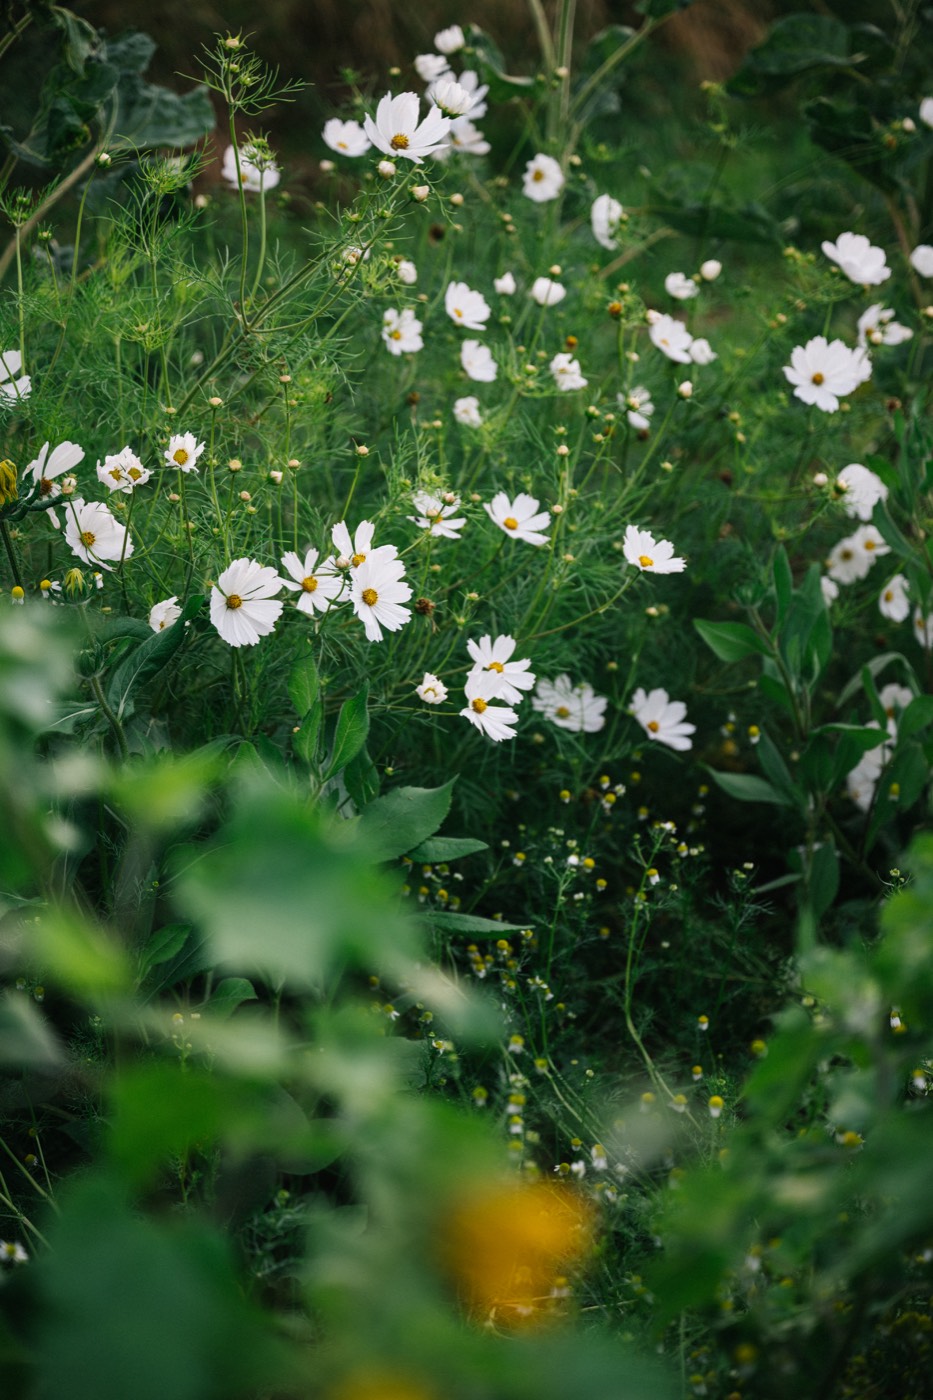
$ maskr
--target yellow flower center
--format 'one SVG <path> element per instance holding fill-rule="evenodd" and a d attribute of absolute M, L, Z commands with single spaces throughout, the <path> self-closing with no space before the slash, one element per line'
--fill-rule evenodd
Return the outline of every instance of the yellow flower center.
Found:
<path fill-rule="evenodd" d="M 504 527 L 510 530 L 516 530 L 518 527 L 518 521 L 513 517 L 509 516 L 504 519 L 502 523 Z"/>
<path fill-rule="evenodd" d="M 457 317 L 462 319 L 465 313 L 459 308 L 453 308 L 454 314 Z"/>
<path fill-rule="evenodd" d="M 477 697 L 471 701 L 471 707 L 474 712 L 481 715 L 488 707 L 487 703 L 484 699 Z"/>
<path fill-rule="evenodd" d="M 824 374 L 818 371 L 812 375 L 812 383 L 818 386 L 824 384 Z"/>
<path fill-rule="evenodd" d="M 646 728 L 652 733 L 658 733 L 660 728 L 659 722 L 652 720 L 647 723 Z"/>
<path fill-rule="evenodd" d="M 189 461 L 189 453 L 183 448 L 178 448 L 173 455 L 173 461 L 180 466 L 184 466 Z"/>
<path fill-rule="evenodd" d="M 864 548 L 868 551 L 873 551 L 876 547 L 876 543 L 873 539 L 868 539 L 863 542 Z"/>
<path fill-rule="evenodd" d="M 401 331 L 397 329 L 393 329 L 393 330 L 389 332 L 389 337 L 396 340 L 400 340 L 402 338 Z"/>
<path fill-rule="evenodd" d="M 123 473 L 121 468 L 114 468 L 110 470 L 109 474 L 115 482 L 120 482 L 123 478 Z"/>
<path fill-rule="evenodd" d="M 558 717 L 563 718 L 569 717 L 571 711 L 565 706 L 558 706 L 555 712 Z"/>
<path fill-rule="evenodd" d="M 355 553 L 350 560 L 353 567 L 358 567 L 361 563 L 365 561 L 366 557 L 365 553 Z"/>
<path fill-rule="evenodd" d="M 649 556 L 643 554 L 639 556 L 639 564 L 644 569 L 652 568 L 654 565 L 653 559 Z"/>
<path fill-rule="evenodd" d="M 302 579 L 301 584 L 302 589 L 307 593 L 312 593 L 318 589 L 318 580 L 313 576 L 309 576 Z"/>
<path fill-rule="evenodd" d="M 344 150 L 348 150 L 348 144 L 343 141 L 338 141 L 337 144 L 338 148 Z"/>
<path fill-rule="evenodd" d="M 95 534 L 90 531 L 85 531 L 81 533 L 81 539 L 84 545 L 89 548 L 94 545 L 96 538 Z"/>
<path fill-rule="evenodd" d="M 843 561 L 850 561 L 853 557 L 853 550 L 845 548 L 840 551 L 840 559 Z"/>
<path fill-rule="evenodd" d="M 231 594 L 226 596 L 226 607 L 233 610 L 240 608 L 242 605 L 242 599 L 239 595 Z"/>
<path fill-rule="evenodd" d="M 365 588 L 362 593 L 362 601 L 368 606 L 373 607 L 378 600 L 378 594 L 376 590 L 372 588 Z"/>
<path fill-rule="evenodd" d="M 541 182 L 544 178 L 544 173 L 541 169 L 536 169 L 533 173 L 532 178 L 534 182 Z"/>
<path fill-rule="evenodd" d="M 401 133 L 397 133 L 391 139 L 389 143 L 394 150 L 404 150 L 408 149 L 410 143 L 408 135 Z"/>
<path fill-rule="evenodd" d="M 136 468 L 131 468 L 127 471 L 129 476 L 132 480 L 136 481 L 142 476 L 142 472 Z"/>
<path fill-rule="evenodd" d="M 45 497 L 53 493 L 54 487 L 54 480 L 47 478 L 41 478 L 39 485 L 39 491 L 40 497 Z"/>
<path fill-rule="evenodd" d="M 501 674 L 504 672 L 504 665 L 494 660 L 489 662 L 486 668 L 488 670 L 495 671 Z"/>

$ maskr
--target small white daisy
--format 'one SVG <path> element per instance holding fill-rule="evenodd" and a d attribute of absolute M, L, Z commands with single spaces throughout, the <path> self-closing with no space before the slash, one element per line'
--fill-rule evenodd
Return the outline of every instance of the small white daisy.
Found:
<path fill-rule="evenodd" d="M 412 500 L 420 515 L 416 517 L 407 517 L 413 524 L 435 536 L 452 539 L 459 539 L 461 531 L 466 522 L 466 517 L 453 518 L 460 506 L 460 497 L 454 497 L 452 501 L 446 503 L 427 492 L 419 491 L 414 493 Z"/>
<path fill-rule="evenodd" d="M 554 356 L 549 365 L 549 369 L 558 388 L 564 391 L 572 391 L 581 389 L 587 386 L 589 381 L 583 376 L 579 361 L 567 352 L 561 352 Z"/>
<path fill-rule="evenodd" d="M 506 271 L 502 276 L 495 278 L 493 282 L 494 288 L 497 294 L 511 296 L 515 294 L 517 287 L 515 278 L 511 271 Z"/>
<path fill-rule="evenodd" d="M 627 562 L 642 571 L 664 574 L 684 571 L 686 565 L 685 559 L 674 556 L 674 545 L 668 540 L 656 540 L 652 534 L 633 525 L 628 525 L 626 530 L 623 542 L 623 552 Z"/>
<path fill-rule="evenodd" d="M 898 573 L 889 580 L 879 596 L 879 610 L 884 618 L 898 623 L 906 620 L 910 611 L 909 594 L 909 584 L 904 575 Z"/>
<path fill-rule="evenodd" d="M 518 723 L 518 715 L 513 709 L 495 704 L 489 674 L 477 671 L 468 677 L 464 689 L 467 705 L 460 711 L 461 715 L 488 737 L 497 742 L 515 738 L 514 726 Z"/>
<path fill-rule="evenodd" d="M 605 726 L 605 712 L 608 702 L 607 698 L 597 695 L 590 684 L 585 681 L 574 686 L 569 675 L 563 674 L 551 681 L 544 679 L 539 680 L 532 701 L 533 709 L 543 714 L 548 721 L 567 731 L 589 733 L 597 732 Z"/>
<path fill-rule="evenodd" d="M 85 502 L 81 497 L 69 497 L 66 503 L 65 539 L 74 554 L 88 564 L 97 564 L 109 571 L 113 567 L 111 561 L 125 560 L 132 556 L 134 545 L 125 526 L 120 523 L 105 504 L 98 502 Z"/>
<path fill-rule="evenodd" d="M 206 444 L 197 440 L 195 434 L 189 432 L 172 435 L 164 454 L 165 460 L 168 466 L 177 468 L 185 472 L 197 471 L 197 462 L 204 451 Z"/>
<path fill-rule="evenodd" d="M 913 330 L 894 320 L 895 312 L 891 309 L 884 308 L 879 302 L 869 307 L 858 319 L 858 343 L 860 347 L 867 348 L 880 345 L 895 346 L 913 338 Z"/>
<path fill-rule="evenodd" d="M 283 601 L 274 597 L 281 589 L 283 582 L 274 568 L 262 565 L 246 557 L 235 559 L 221 574 L 210 591 L 210 620 L 223 640 L 232 647 L 251 646 L 272 632 L 284 606 Z"/>
<path fill-rule="evenodd" d="M 450 123 L 436 107 L 431 107 L 425 119 L 419 123 L 420 103 L 416 93 L 406 92 L 393 97 L 387 93 L 379 102 L 374 119 L 367 115 L 364 124 L 365 133 L 375 147 L 391 158 L 404 158 L 417 163 L 446 143 Z M 443 66 L 434 76 L 447 69 L 446 60 L 440 59 Z"/>
<path fill-rule="evenodd" d="M 511 502 L 505 492 L 497 492 L 490 503 L 484 503 L 484 508 L 491 518 L 507 535 L 535 546 L 540 546 L 548 543 L 548 537 L 540 532 L 549 527 L 551 518 L 548 511 L 538 512 L 540 501 L 521 491 Z"/>
<path fill-rule="evenodd" d="M 684 323 L 664 313 L 649 310 L 647 314 L 649 337 L 654 345 L 665 354 L 667 358 L 677 363 L 690 364 L 691 360 L 690 350 L 694 339 Z"/>
<path fill-rule="evenodd" d="M 865 286 L 879 284 L 891 277 L 891 270 L 886 264 L 886 256 L 883 249 L 872 245 L 866 236 L 850 232 L 844 232 L 838 236 L 836 242 L 825 241 L 821 244 L 822 250 L 829 259 L 838 265 L 841 271 L 854 283 Z"/>
<path fill-rule="evenodd" d="M 834 412 L 839 408 L 839 398 L 852 392 L 871 375 L 871 365 L 865 349 L 851 350 L 838 338 L 829 343 L 823 335 L 810 339 L 805 346 L 796 346 L 791 353 L 791 365 L 782 367 L 788 381 L 795 386 L 793 395 L 806 404 L 814 405 L 825 412 Z"/>
<path fill-rule="evenodd" d="M 697 283 L 681 272 L 672 272 L 666 276 L 664 286 L 668 295 L 678 300 L 688 300 L 697 296 L 699 291 Z"/>
<path fill-rule="evenodd" d="M 407 308 L 401 311 L 391 308 L 384 311 L 383 320 L 382 338 L 390 353 L 397 356 L 408 353 L 415 353 L 423 349 L 422 324 L 417 318 L 413 310 Z"/>
<path fill-rule="evenodd" d="M 695 725 L 685 722 L 686 706 L 682 701 L 671 701 L 665 689 L 657 688 L 647 693 L 639 686 L 632 699 L 631 712 L 636 720 L 644 729 L 649 739 L 661 743 L 678 751 L 687 751 L 693 746 L 691 736 L 695 731 Z"/>
<path fill-rule="evenodd" d="M 448 285 L 445 295 L 445 308 L 449 317 L 458 325 L 471 330 L 484 330 L 491 313 L 491 309 L 482 294 L 470 288 L 465 282 L 452 282 Z"/>
<path fill-rule="evenodd" d="M 22 364 L 22 358 L 19 351 L 13 349 L 0 353 L 0 406 L 10 407 L 10 403 L 26 399 L 31 394 L 31 380 L 29 375 L 20 375 Z"/>
<path fill-rule="evenodd" d="M 479 406 L 479 399 L 475 396 L 471 395 L 459 398 L 454 402 L 452 411 L 455 419 L 461 425 L 473 428 L 481 427 L 483 421 Z"/>
<path fill-rule="evenodd" d="M 266 193 L 275 188 L 280 182 L 281 174 L 276 162 L 257 146 L 246 144 L 239 150 L 239 179 L 237 171 L 237 156 L 233 145 L 227 147 L 224 154 L 222 170 L 223 177 L 232 188 L 237 189 L 241 183 L 246 192 Z"/>
<path fill-rule="evenodd" d="M 566 287 L 548 277 L 539 277 L 534 280 L 529 295 L 542 307 L 554 306 L 564 299 L 566 295 Z"/>
<path fill-rule="evenodd" d="M 344 585 L 344 578 L 337 570 L 333 555 L 318 564 L 319 551 L 310 547 L 303 558 L 294 551 L 286 552 L 280 560 L 289 577 L 282 577 L 281 582 L 287 588 L 300 594 L 295 604 L 297 610 L 312 616 L 315 611 L 324 613 L 333 601 L 339 597 Z"/>
<path fill-rule="evenodd" d="M 617 235 L 624 212 L 623 207 L 618 201 L 606 193 L 597 197 L 591 208 L 591 228 L 595 239 L 601 246 L 610 251 L 615 250 L 618 246 Z"/>
<path fill-rule="evenodd" d="M 850 517 L 870 522 L 875 505 L 886 500 L 888 495 L 888 488 L 875 473 L 861 464 L 853 463 L 841 470 L 837 479 L 837 487 L 841 487 L 844 493 L 841 500 L 844 511 Z"/>
<path fill-rule="evenodd" d="M 398 549 L 390 544 L 374 547 L 372 542 L 375 530 L 374 523 L 364 519 L 357 527 L 352 538 L 345 521 L 341 521 L 332 527 L 331 537 L 338 556 L 336 566 L 350 567 L 357 568 L 368 559 L 389 560 L 398 558 Z"/>
<path fill-rule="evenodd" d="M 431 673 L 426 672 L 421 683 L 416 688 L 415 694 L 427 705 L 436 705 L 443 703 L 448 698 L 448 690 L 444 683 L 436 676 Z"/>
<path fill-rule="evenodd" d="M 355 568 L 351 577 L 350 599 L 356 616 L 363 622 L 367 638 L 372 642 L 382 642 L 384 629 L 391 632 L 399 631 L 410 619 L 412 610 L 403 606 L 412 596 L 411 587 L 404 580 L 404 562 L 397 558 L 376 558 L 372 556 Z"/>
<path fill-rule="evenodd" d="M 150 628 L 157 632 L 165 630 L 173 625 L 181 615 L 182 610 L 178 603 L 177 595 L 154 604 L 150 611 L 148 620 Z"/>
<path fill-rule="evenodd" d="M 535 677 L 530 670 L 531 660 L 511 660 L 517 644 L 513 636 L 501 635 L 493 639 L 488 633 L 477 641 L 467 639 L 467 649 L 474 663 L 470 674 L 483 673 L 489 676 L 489 698 L 500 699 L 510 705 L 520 703 L 524 692 L 534 687 Z"/>
<path fill-rule="evenodd" d="M 325 124 L 323 131 L 323 139 L 329 148 L 347 157 L 356 158 L 364 155 L 372 146 L 361 125 L 354 120 L 343 121 L 332 117 Z"/>
<path fill-rule="evenodd" d="M 462 367 L 470 379 L 479 382 L 492 382 L 497 378 L 498 368 L 489 348 L 478 340 L 468 339 L 463 342 L 460 358 Z"/>
<path fill-rule="evenodd" d="M 523 194 L 534 202 L 543 203 L 557 198 L 565 182 L 565 177 L 557 160 L 546 154 L 540 153 L 527 163 L 523 178 Z"/>

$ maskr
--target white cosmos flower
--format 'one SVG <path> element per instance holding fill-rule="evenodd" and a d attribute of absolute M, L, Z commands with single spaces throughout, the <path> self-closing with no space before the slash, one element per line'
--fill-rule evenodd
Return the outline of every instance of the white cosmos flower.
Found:
<path fill-rule="evenodd" d="M 459 25 L 455 24 L 440 30 L 434 37 L 435 46 L 439 53 L 449 56 L 463 48 L 466 42 L 463 30 Z"/>
<path fill-rule="evenodd" d="M 384 312 L 383 319 L 382 338 L 390 353 L 396 356 L 419 351 L 423 348 L 422 325 L 411 308 L 407 308 L 400 311 L 391 307 Z"/>
<path fill-rule="evenodd" d="M 858 345 L 866 349 L 870 346 L 885 345 L 893 346 L 913 338 L 913 330 L 894 321 L 895 312 L 877 303 L 869 307 L 858 319 Z"/>
<path fill-rule="evenodd" d="M 255 645 L 262 637 L 271 634 L 285 604 L 275 597 L 284 583 L 274 568 L 262 565 L 246 556 L 233 561 L 220 575 L 210 591 L 210 619 L 224 641 L 234 648 Z"/>
<path fill-rule="evenodd" d="M 355 569 L 351 577 L 350 599 L 356 616 L 363 622 L 367 638 L 372 642 L 380 642 L 383 638 L 383 630 L 397 632 L 411 618 L 411 609 L 401 606 L 412 597 L 411 587 L 404 580 L 404 562 L 397 558 L 378 558 L 371 556 Z"/>
<path fill-rule="evenodd" d="M 331 118 L 325 124 L 323 131 L 323 140 L 329 148 L 345 156 L 354 158 L 362 156 L 371 148 L 371 143 L 362 126 L 355 120 L 343 121 L 337 118 Z"/>
<path fill-rule="evenodd" d="M 550 371 L 558 388 L 564 391 L 573 391 L 586 387 L 589 381 L 582 375 L 579 361 L 567 352 L 560 352 L 552 359 L 549 365 Z"/>
<path fill-rule="evenodd" d="M 238 189 L 241 182 L 245 191 L 250 192 L 265 193 L 275 188 L 280 182 L 281 174 L 277 164 L 252 144 L 246 144 L 239 149 L 239 180 L 237 173 L 236 152 L 232 144 L 226 148 L 223 160 L 222 173 L 223 177 L 233 189 Z"/>
<path fill-rule="evenodd" d="M 631 711 L 634 717 L 644 729 L 649 739 L 653 740 L 679 751 L 689 750 L 692 746 L 691 736 L 695 731 L 695 725 L 685 722 L 686 706 L 682 701 L 671 701 L 667 692 L 659 687 L 647 693 L 639 686 L 632 699 Z"/>
<path fill-rule="evenodd" d="M 415 57 L 413 65 L 419 77 L 427 84 L 433 83 L 442 76 L 450 71 L 446 57 L 440 54 L 426 53 Z"/>
<path fill-rule="evenodd" d="M 431 99 L 443 114 L 452 120 L 467 116 L 473 107 L 473 96 L 449 75 L 445 75 L 434 83 L 431 90 Z"/>
<path fill-rule="evenodd" d="M 478 121 L 487 113 L 488 107 L 484 99 L 488 92 L 488 85 L 480 84 L 477 72 L 473 70 L 466 70 L 455 77 L 456 85 L 469 96 L 469 104 L 465 110 L 456 120 L 461 121 L 467 120 Z M 451 78 L 455 76 L 447 72 L 428 88 L 425 95 L 428 100 L 437 102 L 436 91 L 443 78 Z"/>
<path fill-rule="evenodd" d="M 698 296 L 699 289 L 693 279 L 680 272 L 672 272 L 666 276 L 664 285 L 667 294 L 678 300 L 687 300 Z"/>
<path fill-rule="evenodd" d="M 847 776 L 846 787 L 848 795 L 862 811 L 868 811 L 872 804 L 879 779 L 892 749 L 888 742 L 882 741 L 874 748 L 864 753 L 858 764 Z M 880 726 L 877 721 L 873 720 L 865 727 L 878 729 L 881 735 Z"/>
<path fill-rule="evenodd" d="M 654 345 L 672 361 L 685 364 L 691 363 L 690 349 L 694 339 L 684 323 L 664 313 L 649 310 L 647 314 L 648 319 L 649 337 Z"/>
<path fill-rule="evenodd" d="M 875 473 L 861 464 L 853 463 L 842 470 L 837 479 L 837 486 L 841 485 L 844 491 L 841 502 L 846 514 L 850 517 L 865 521 L 871 520 L 874 507 L 877 502 L 887 500 L 888 488 Z"/>
<path fill-rule="evenodd" d="M 84 459 L 85 451 L 77 444 L 67 441 L 60 444 L 49 453 L 49 442 L 44 443 L 36 459 L 29 463 L 25 470 L 27 476 L 31 473 L 37 497 L 50 503 L 60 496 L 61 488 L 56 478 L 71 470 Z M 57 518 L 53 511 L 50 517 L 57 526 Z"/>
<path fill-rule="evenodd" d="M 0 406 L 27 398 L 31 391 L 31 379 L 27 374 L 19 377 L 22 366 L 22 358 L 19 351 L 13 349 L 0 353 Z"/>
<path fill-rule="evenodd" d="M 470 379 L 479 382 L 491 382 L 496 379 L 498 370 L 496 363 L 488 347 L 478 340 L 469 339 L 464 341 L 461 350 L 461 365 Z"/>
<path fill-rule="evenodd" d="M 460 507 L 460 498 L 455 496 L 448 504 L 425 491 L 416 491 L 412 497 L 413 505 L 420 513 L 418 517 L 407 517 L 412 523 L 438 537 L 454 539 L 459 539 L 461 531 L 466 522 L 466 517 L 453 518 Z"/>
<path fill-rule="evenodd" d="M 421 683 L 416 688 L 415 694 L 427 705 L 436 705 L 443 703 L 448 698 L 448 690 L 445 684 L 436 676 L 431 673 L 426 672 Z"/>
<path fill-rule="evenodd" d="M 311 547 L 303 558 L 294 551 L 285 552 L 280 561 L 290 577 L 281 577 L 281 583 L 288 589 L 299 592 L 295 609 L 311 616 L 316 611 L 325 612 L 333 601 L 337 599 L 344 587 L 344 578 L 336 569 L 336 560 L 332 555 L 318 565 L 319 552 Z"/>
<path fill-rule="evenodd" d="M 495 278 L 493 283 L 495 291 L 500 295 L 504 295 L 511 296 L 515 294 L 516 288 L 516 282 L 514 276 L 511 271 L 506 271 L 501 277 Z"/>
<path fill-rule="evenodd" d="M 412 261 L 405 259 L 400 259 L 396 266 L 396 274 L 401 282 L 405 285 L 416 285 L 418 276 L 416 265 Z"/>
<path fill-rule="evenodd" d="M 600 731 L 605 725 L 604 713 L 608 703 L 607 699 L 596 694 L 587 681 L 574 686 L 569 675 L 564 674 L 551 681 L 544 679 L 539 680 L 532 701 L 532 709 L 543 714 L 547 720 L 566 731 L 591 733 Z"/>
<path fill-rule="evenodd" d="M 919 115 L 921 120 L 929 127 L 933 128 L 933 97 L 926 97 L 921 102 L 919 108 Z"/>
<path fill-rule="evenodd" d="M 445 160 L 452 154 L 456 153 L 478 157 L 489 153 L 491 147 L 480 130 L 469 117 L 460 117 L 452 122 L 449 134 L 449 144 L 433 153 L 436 159 Z"/>
<path fill-rule="evenodd" d="M 390 544 L 373 547 L 372 543 L 375 530 L 374 522 L 363 520 L 358 526 L 352 538 L 345 521 L 341 521 L 332 527 L 331 536 L 338 557 L 337 566 L 341 567 L 338 560 L 346 560 L 347 564 L 341 566 L 355 569 L 368 560 L 395 560 L 398 556 L 398 549 Z"/>
<path fill-rule="evenodd" d="M 452 282 L 448 285 L 445 295 L 445 308 L 449 317 L 458 325 L 471 330 L 484 330 L 491 312 L 490 308 L 482 294 L 472 289 L 465 282 Z"/>
<path fill-rule="evenodd" d="M 603 194 L 596 198 L 591 208 L 591 227 L 594 238 L 601 246 L 610 251 L 615 250 L 618 246 L 617 235 L 624 211 L 620 202 L 608 194 Z"/>
<path fill-rule="evenodd" d="M 184 472 L 198 471 L 196 463 L 205 449 L 205 443 L 198 441 L 194 433 L 188 433 L 172 435 L 164 455 L 166 463 L 170 466 L 178 468 Z"/>
<path fill-rule="evenodd" d="M 689 348 L 690 360 L 699 366 L 705 366 L 716 360 L 718 356 L 712 349 L 709 342 L 706 338 L 694 338 Z"/>
<path fill-rule="evenodd" d="M 562 284 L 547 277 L 537 277 L 533 283 L 529 294 L 541 307 L 547 307 L 555 305 L 562 301 L 566 295 L 566 289 Z"/>
<path fill-rule="evenodd" d="M 97 463 L 97 477 L 112 492 L 122 492 L 130 495 L 136 487 L 143 485 L 149 480 L 151 473 L 127 445 L 119 453 L 105 456 L 104 462 Z"/>
<path fill-rule="evenodd" d="M 467 679 L 464 690 L 468 705 L 460 711 L 460 715 L 468 720 L 483 733 L 497 742 L 515 738 L 514 727 L 518 721 L 518 715 L 514 710 L 491 702 L 494 698 L 492 681 L 489 674 L 482 672 L 473 672 Z"/>
<path fill-rule="evenodd" d="M 824 605 L 828 608 L 835 602 L 839 595 L 840 590 L 838 584 L 833 579 L 826 575 L 822 575 L 820 579 L 821 594 L 823 599 Z"/>
<path fill-rule="evenodd" d="M 839 541 L 831 552 L 827 562 L 827 573 L 840 584 L 846 585 L 866 577 L 876 559 L 889 553 L 890 549 L 875 526 L 868 524 L 862 526 L 853 534 Z"/>
<path fill-rule="evenodd" d="M 885 261 L 886 255 L 884 249 L 872 245 L 866 236 L 850 232 L 842 232 L 835 242 L 825 241 L 821 244 L 823 253 L 840 267 L 841 271 L 853 282 L 860 285 L 877 285 L 887 280 L 892 274 Z"/>
<path fill-rule="evenodd" d="M 912 624 L 915 636 L 920 645 L 927 651 L 933 650 L 933 614 L 924 616 L 919 606 L 914 609 L 912 620 Z"/>
<path fill-rule="evenodd" d="M 839 398 L 852 392 L 871 375 L 871 365 L 865 349 L 851 350 L 839 338 L 829 342 L 821 335 L 792 350 L 791 364 L 782 367 L 786 378 L 794 387 L 794 396 L 827 412 L 835 412 L 839 406 Z"/>
<path fill-rule="evenodd" d="M 534 202 L 546 202 L 557 198 L 565 182 L 565 178 L 558 161 L 547 154 L 540 153 L 527 163 L 523 178 L 523 193 Z"/>
<path fill-rule="evenodd" d="M 899 623 L 907 619 L 910 609 L 908 594 L 910 585 L 904 575 L 898 573 L 889 580 L 879 596 L 879 610 L 885 618 Z"/>
<path fill-rule="evenodd" d="M 479 406 L 479 399 L 475 396 L 471 395 L 458 398 L 453 405 L 453 414 L 456 421 L 461 425 L 476 428 L 480 427 L 483 421 Z"/>
<path fill-rule="evenodd" d="M 487 698 L 499 699 L 510 705 L 520 703 L 524 693 L 534 687 L 535 677 L 530 670 L 531 660 L 510 660 L 517 644 L 515 639 L 508 635 L 500 635 L 493 639 L 488 633 L 477 641 L 467 639 L 467 649 L 474 663 L 470 675 L 482 674 L 487 676 L 489 681 L 489 691 Z"/>
<path fill-rule="evenodd" d="M 108 571 L 112 569 L 112 561 L 129 559 L 133 552 L 134 546 L 125 526 L 120 523 L 105 504 L 98 502 L 85 502 L 80 496 L 67 499 L 66 508 L 65 538 L 73 553 L 86 563 L 99 565 Z"/>
<path fill-rule="evenodd" d="M 933 277 L 933 245 L 920 244 L 912 251 L 909 258 L 911 265 L 919 275 L 925 278 Z"/>
<path fill-rule="evenodd" d="M 484 503 L 484 508 L 492 519 L 506 534 L 536 546 L 548 544 L 548 537 L 540 532 L 549 527 L 551 518 L 548 511 L 538 512 L 540 501 L 521 491 L 511 502 L 505 492 L 497 492 L 490 503 Z"/>
<path fill-rule="evenodd" d="M 450 122 L 435 107 L 431 107 L 425 119 L 419 123 L 420 107 L 418 96 L 412 92 L 406 92 L 393 97 L 386 93 L 377 106 L 375 120 L 367 115 L 364 124 L 366 134 L 374 145 L 385 154 L 393 158 L 403 157 L 417 163 L 446 143 Z"/>
<path fill-rule="evenodd" d="M 148 620 L 150 628 L 157 632 L 164 630 L 172 626 L 181 615 L 182 610 L 178 603 L 177 596 L 173 596 L 153 605 L 150 611 Z"/>
<path fill-rule="evenodd" d="M 617 399 L 619 406 L 625 409 L 628 423 L 635 430 L 641 432 L 647 432 L 650 426 L 649 420 L 656 410 L 651 398 L 650 391 L 643 386 L 635 386 L 626 394 L 618 394 Z"/>
<path fill-rule="evenodd" d="M 909 706 L 914 698 L 914 693 L 907 687 L 891 681 L 879 691 L 878 698 L 887 718 L 887 731 L 892 738 L 896 738 L 898 721 L 901 713 Z"/>
<path fill-rule="evenodd" d="M 674 547 L 669 540 L 656 540 L 652 534 L 633 525 L 628 525 L 626 530 L 623 542 L 623 551 L 627 562 L 642 571 L 664 574 L 684 571 L 686 566 L 685 559 L 674 556 Z"/>

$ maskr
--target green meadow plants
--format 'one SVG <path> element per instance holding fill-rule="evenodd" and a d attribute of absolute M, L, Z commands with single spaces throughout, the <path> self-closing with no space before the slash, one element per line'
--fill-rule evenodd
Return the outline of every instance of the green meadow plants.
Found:
<path fill-rule="evenodd" d="M 439 29 L 407 73 L 361 78 L 308 141 L 312 185 L 283 165 L 263 123 L 301 84 L 269 69 L 251 35 L 218 35 L 177 94 L 147 81 L 151 39 L 103 34 L 61 6 L 16 5 L 0 63 L 43 44 L 45 81 L 4 109 L 0 265 L 0 978 L 0 1373 L 15 1400 L 320 1396 L 324 1400 L 618 1396 L 923 1396 L 928 1372 L 933 1215 L 924 1190 L 933 1053 L 929 980 L 933 453 L 928 388 L 933 308 L 933 102 L 916 40 L 922 8 L 899 5 L 879 27 L 809 12 L 784 16 L 724 86 L 708 83 L 658 120 L 659 30 L 684 4 L 641 0 L 639 26 L 576 34 L 574 4 L 528 4 L 536 56 L 508 55 L 466 20 Z"/>

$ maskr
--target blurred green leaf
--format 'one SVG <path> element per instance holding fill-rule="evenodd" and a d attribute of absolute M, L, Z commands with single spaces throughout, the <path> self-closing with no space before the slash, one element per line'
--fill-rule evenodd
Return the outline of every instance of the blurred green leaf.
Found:
<path fill-rule="evenodd" d="M 409 852 L 413 861 L 424 863 L 446 863 L 488 849 L 488 843 L 471 838 L 434 837 L 423 842 Z"/>
<path fill-rule="evenodd" d="M 73 992 L 93 999 L 102 994 L 111 994 L 128 990 L 132 983 L 127 955 L 114 936 L 73 911 L 62 908 L 50 907 L 42 912 L 35 925 L 35 955 L 45 970 L 46 977 Z"/>
<path fill-rule="evenodd" d="M 730 796 L 740 801 L 766 803 L 786 807 L 795 805 L 791 797 L 756 775 L 725 772 L 706 766 L 708 771 L 720 789 Z"/>
<path fill-rule="evenodd" d="M 832 16 L 797 13 L 778 19 L 772 26 L 765 40 L 749 52 L 739 70 L 727 83 L 727 90 L 734 95 L 751 96 L 770 91 L 808 71 L 820 68 L 842 68 L 849 64 L 849 31 L 844 23 Z"/>
<path fill-rule="evenodd" d="M 179 617 L 173 625 L 155 633 L 149 628 L 149 635 L 119 663 L 107 683 L 108 702 L 120 718 L 134 689 L 143 685 L 166 666 L 184 642 L 186 634 L 185 623 L 198 613 L 204 601 L 203 595 L 194 595 L 187 600 Z"/>
<path fill-rule="evenodd" d="M 40 1011 L 25 993 L 9 990 L 0 995 L 0 1064 L 21 1069 L 52 1069 L 63 1062 L 64 1052 L 54 1032 Z"/>
<path fill-rule="evenodd" d="M 501 937 L 504 932 L 523 930 L 527 925 L 515 924 L 473 915 L 437 910 L 426 910 L 420 916 L 436 928 L 473 937 Z"/>
<path fill-rule="evenodd" d="M 172 924 L 163 927 L 154 932 L 140 954 L 140 975 L 144 976 L 153 967 L 174 958 L 182 949 L 191 931 L 190 924 Z"/>
<path fill-rule="evenodd" d="M 210 1016 L 224 1020 L 230 1017 L 238 1007 L 249 1001 L 257 1001 L 257 994 L 251 982 L 246 979 L 238 977 L 223 978 L 212 992 L 208 1004 Z"/>

